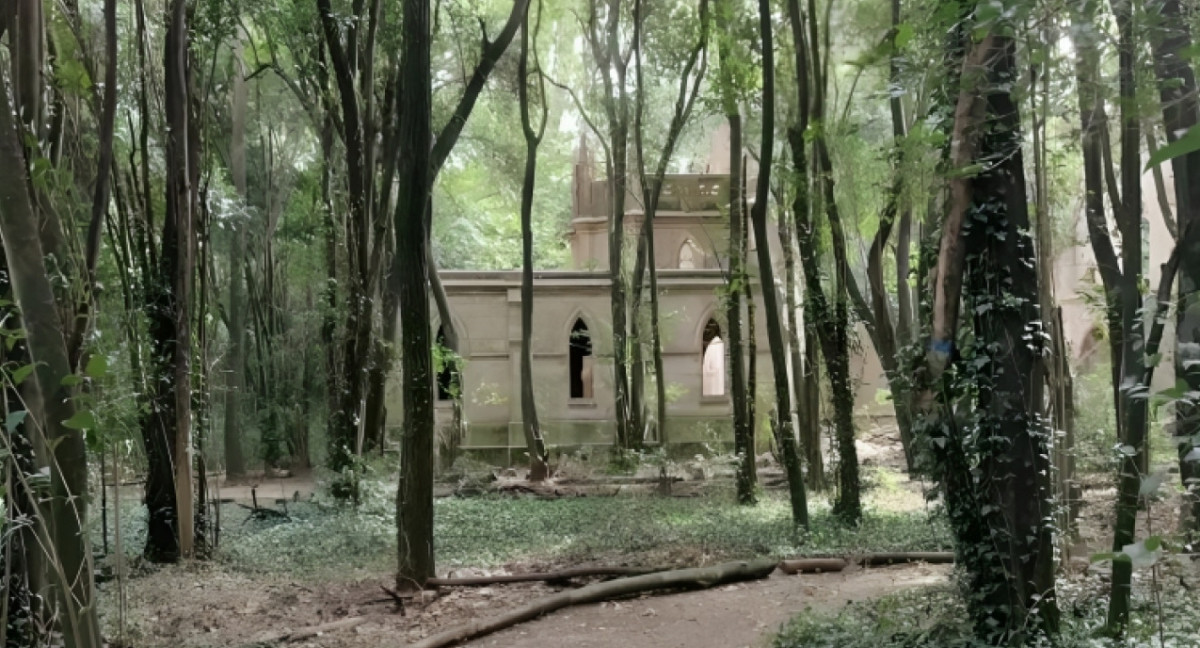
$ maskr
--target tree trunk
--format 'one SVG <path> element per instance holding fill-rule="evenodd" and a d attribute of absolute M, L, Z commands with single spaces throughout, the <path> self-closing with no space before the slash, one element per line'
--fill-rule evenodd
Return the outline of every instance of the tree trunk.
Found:
<path fill-rule="evenodd" d="M 393 265 L 401 305 L 403 396 L 406 426 L 401 445 L 401 471 L 397 496 L 398 551 L 397 585 L 402 588 L 422 586 L 434 573 L 433 514 L 434 413 L 429 301 L 427 292 L 428 278 L 428 238 L 425 225 L 425 213 L 430 184 L 431 83 L 430 62 L 430 0 L 403 0 L 402 95 L 397 105 L 399 125 L 398 198 L 395 217 L 397 247 Z"/>
<path fill-rule="evenodd" d="M 975 348 L 976 365 L 986 360 L 976 379 L 978 420 L 974 443 L 979 456 L 980 486 L 987 507 L 979 512 L 990 536 L 982 544 L 1003 546 L 990 567 L 1007 574 L 1007 588 L 986 597 L 1005 632 L 1020 633 L 1029 628 L 1054 633 L 1058 624 L 1054 584 L 1051 470 L 1047 432 L 1041 418 L 1045 382 L 1041 381 L 1042 344 L 1037 341 L 1038 268 L 1030 228 L 1023 161 L 1020 111 L 1009 90 L 1018 78 L 1014 40 L 993 35 L 993 46 L 984 59 L 987 89 L 981 91 L 986 99 L 987 119 L 979 159 L 1003 160 L 972 178 L 973 222 L 985 219 L 987 226 L 968 229 L 968 305 L 973 306 L 975 336 L 982 342 Z M 981 558 L 968 566 L 987 570 L 989 559 Z"/>
<path fill-rule="evenodd" d="M 734 70 L 738 57 L 734 50 L 734 35 L 728 31 L 734 23 L 735 6 L 728 0 L 722 0 L 718 2 L 717 21 L 727 30 L 719 36 L 720 71 L 718 80 L 723 110 L 730 127 L 729 217 L 728 285 L 725 292 L 728 346 L 730 363 L 730 395 L 732 403 L 734 448 L 738 457 L 737 478 L 737 500 L 743 504 L 756 504 L 756 473 L 752 427 L 748 403 L 743 346 L 741 297 L 743 284 L 746 280 L 742 255 L 743 191 L 742 168 L 742 122 L 734 85 Z"/>
<path fill-rule="evenodd" d="M 775 73 L 770 0 L 758 0 L 759 22 L 763 53 L 762 138 L 760 149 L 760 164 L 755 203 L 750 214 L 757 244 L 759 283 L 762 296 L 774 379 L 776 434 L 779 441 L 788 482 L 793 524 L 808 527 L 807 497 L 797 448 L 787 364 L 788 360 L 767 231 L 767 214 L 770 197 L 770 174 L 774 150 L 774 137 Z"/>
<path fill-rule="evenodd" d="M 1137 46 L 1135 39 L 1133 8 L 1129 0 L 1112 0 L 1118 27 L 1118 56 L 1121 122 L 1120 164 L 1121 180 L 1121 207 L 1117 212 L 1117 223 L 1121 236 L 1121 256 L 1120 309 L 1124 336 L 1121 352 L 1121 410 L 1123 441 L 1132 451 L 1122 453 L 1113 540 L 1114 552 L 1135 542 L 1136 521 L 1143 460 L 1146 453 L 1147 400 L 1137 387 L 1144 371 L 1144 337 L 1140 283 L 1142 273 L 1140 120 L 1136 104 L 1136 68 Z M 1131 600 L 1132 562 L 1118 559 L 1113 563 L 1112 589 L 1107 622 L 1109 631 L 1121 632 L 1128 623 Z"/>
<path fill-rule="evenodd" d="M 522 29 L 520 56 L 518 64 L 518 93 L 523 133 L 526 145 L 526 156 L 521 198 L 522 276 L 521 293 L 521 355 L 520 362 L 521 384 L 521 405 L 524 434 L 530 463 L 529 481 L 542 481 L 548 477 L 547 452 L 544 439 L 539 425 L 534 392 L 531 342 L 534 299 L 533 286 L 533 248 L 532 215 L 536 174 L 538 148 L 548 120 L 548 106 L 538 62 L 534 60 L 535 72 L 538 79 L 538 89 L 541 115 L 536 129 L 530 114 L 529 77 L 530 22 L 527 7 Z M 540 5 L 539 1 L 538 25 L 540 26 Z M 536 41 L 533 49 L 536 57 Z M 531 38 L 536 40 L 536 31 Z"/>
<path fill-rule="evenodd" d="M 246 472 L 241 442 L 241 401 L 245 388 L 245 286 L 242 266 L 245 262 L 246 234 L 246 222 L 235 222 L 232 228 L 229 268 L 230 281 L 228 311 L 229 350 L 227 359 L 224 422 L 225 469 L 228 477 L 240 477 Z M 234 67 L 232 86 L 230 153 L 230 168 L 234 186 L 243 202 L 247 201 L 245 130 L 248 95 L 244 77 L 240 35 L 234 47 Z"/>
<path fill-rule="evenodd" d="M 44 434 L 44 441 L 33 445 L 49 453 L 37 462 L 49 466 L 50 482 L 49 518 L 39 517 L 37 534 L 43 542 L 51 541 L 57 560 L 51 571 L 57 586 L 60 628 L 67 648 L 99 648 L 101 644 L 89 546 L 84 526 L 87 519 L 87 458 L 82 430 L 69 425 L 76 413 L 72 390 L 63 382 L 71 373 L 67 344 L 38 235 L 38 220 L 27 190 L 28 180 L 17 124 L 13 120 L 13 105 L 7 88 L 0 81 L 0 175 L 10 180 L 0 184 L 0 233 L 12 289 L 25 326 L 27 347 L 41 397 L 41 410 L 30 413 Z"/>
<path fill-rule="evenodd" d="M 1150 38 L 1160 90 L 1164 127 L 1169 144 L 1196 126 L 1200 114 L 1195 73 L 1186 54 L 1193 47 L 1188 19 L 1183 14 L 1180 0 L 1155 0 L 1147 5 L 1146 16 L 1158 13 L 1157 33 Z M 1189 392 L 1200 390 L 1200 310 L 1200 247 L 1192 247 L 1183 253 L 1178 278 L 1178 300 L 1176 323 L 1175 373 L 1178 379 L 1185 379 Z M 1189 533 L 1196 534 L 1200 528 L 1200 462 L 1186 458 L 1200 445 L 1200 404 L 1193 399 L 1180 399 L 1175 406 L 1175 427 L 1173 436 L 1177 446 L 1181 479 L 1191 511 Z M 1191 223 L 1200 220 L 1200 152 L 1192 152 L 1171 159 L 1175 191 L 1178 233 L 1185 232 Z"/>

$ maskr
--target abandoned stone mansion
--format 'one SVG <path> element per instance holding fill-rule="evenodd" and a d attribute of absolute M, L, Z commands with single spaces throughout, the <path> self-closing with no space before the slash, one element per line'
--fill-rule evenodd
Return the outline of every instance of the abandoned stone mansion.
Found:
<path fill-rule="evenodd" d="M 666 435 L 671 444 L 731 441 L 731 408 L 726 377 L 725 316 L 720 295 L 726 283 L 724 264 L 728 246 L 728 147 L 721 151 L 720 138 L 716 138 L 707 174 L 667 175 L 654 225 L 665 379 L 668 397 Z M 615 434 L 610 282 L 608 267 L 608 180 L 596 178 L 596 165 L 584 143 L 577 152 L 573 181 L 573 210 L 568 234 L 573 268 L 535 272 L 532 341 L 533 377 L 540 421 L 549 447 L 611 446 Z M 465 363 L 462 372 L 463 410 L 466 432 L 463 448 L 501 461 L 518 459 L 525 450 L 520 399 L 520 271 L 458 271 L 441 272 Z M 759 302 L 756 335 L 759 412 L 772 409 L 771 364 L 762 307 Z M 631 180 L 626 205 L 627 238 L 636 240 L 642 217 L 640 191 Z M 450 395 L 438 384 L 438 426 L 448 423 L 452 414 Z M 399 394 L 390 394 L 389 426 L 400 425 Z M 876 403 L 874 385 L 862 388 L 864 405 L 891 412 Z M 857 375 L 879 376 L 879 370 L 856 362 Z M 654 386 L 651 378 L 646 391 L 653 412 Z M 780 259 L 777 237 L 772 236 L 773 258 Z"/>

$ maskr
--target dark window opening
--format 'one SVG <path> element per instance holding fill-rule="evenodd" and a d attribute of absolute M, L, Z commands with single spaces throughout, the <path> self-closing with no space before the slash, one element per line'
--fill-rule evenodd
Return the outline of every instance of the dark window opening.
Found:
<path fill-rule="evenodd" d="M 436 377 L 436 397 L 438 401 L 447 401 L 452 400 L 451 392 L 453 380 L 454 363 L 451 357 L 451 353 L 445 346 L 445 336 L 443 326 L 439 326 L 435 338 L 435 365 L 440 367 Z"/>
<path fill-rule="evenodd" d="M 577 319 L 572 328 L 569 341 L 569 379 L 570 399 L 584 399 L 593 397 L 592 381 L 593 366 L 592 347 L 589 330 L 581 319 Z"/>

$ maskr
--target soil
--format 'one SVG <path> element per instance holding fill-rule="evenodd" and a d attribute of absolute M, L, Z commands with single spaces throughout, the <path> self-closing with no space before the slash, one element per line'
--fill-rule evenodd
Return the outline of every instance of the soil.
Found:
<path fill-rule="evenodd" d="M 127 636 L 113 645 L 184 648 L 273 645 L 283 634 L 335 621 L 362 618 L 360 623 L 289 644 L 297 647 L 352 648 L 400 646 L 482 615 L 492 615 L 558 591 L 544 584 L 517 584 L 493 587 L 448 589 L 408 601 L 403 616 L 377 581 L 320 584 L 283 581 L 264 583 L 261 578 L 230 574 L 217 567 L 197 564 L 167 568 L 139 577 L 128 590 L 128 607 L 138 615 L 126 620 Z M 558 643 L 586 648 L 635 648 L 639 646 L 705 648 L 759 646 L 786 621 L 805 609 L 834 611 L 848 602 L 945 581 L 950 566 L 914 564 L 867 569 L 852 568 L 840 573 L 789 575 L 776 571 L 769 579 L 692 592 L 648 596 L 565 609 L 542 618 L 471 642 L 466 646 L 512 647 Z M 507 571 L 546 569 L 547 565 L 509 565 Z"/>
<path fill-rule="evenodd" d="M 805 610 L 834 611 L 851 601 L 876 597 L 897 591 L 945 581 L 950 570 L 948 565 L 905 565 L 835 573 L 788 576 L 778 571 L 766 580 L 668 596 L 649 597 L 571 608 L 466 644 L 473 647 L 517 648 L 532 645 L 544 645 L 546 640 L 581 648 L 618 648 L 652 646 L 657 648 L 750 647 L 762 645 L 770 635 L 798 613 Z"/>

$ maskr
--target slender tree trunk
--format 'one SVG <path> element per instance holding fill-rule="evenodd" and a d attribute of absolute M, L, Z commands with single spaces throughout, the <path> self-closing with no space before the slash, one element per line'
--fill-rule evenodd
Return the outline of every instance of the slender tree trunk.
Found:
<path fill-rule="evenodd" d="M 728 284 L 726 291 L 727 346 L 729 350 L 731 386 L 730 392 L 733 409 L 733 431 L 735 452 L 739 459 L 737 471 L 737 499 L 742 504 L 756 504 L 756 471 L 752 428 L 747 393 L 742 326 L 742 285 L 746 280 L 742 255 L 743 192 L 742 167 L 742 121 L 733 83 L 737 55 L 734 51 L 734 36 L 728 31 L 733 23 L 736 9 L 730 0 L 721 0 L 717 5 L 717 21 L 727 31 L 719 37 L 720 68 L 719 81 L 723 110 L 730 127 L 729 227 Z"/>
<path fill-rule="evenodd" d="M 402 7 L 403 43 L 401 67 L 403 93 L 398 104 L 400 158 L 398 166 L 398 196 L 395 218 L 397 245 L 393 268 L 398 286 L 401 305 L 403 394 L 405 417 L 405 430 L 401 445 L 401 471 L 397 496 L 398 558 L 397 585 L 402 588 L 421 587 L 434 573 L 433 516 L 434 410 L 428 286 L 428 238 L 425 225 L 425 214 L 430 184 L 431 83 L 430 62 L 430 0 L 404 0 Z"/>
<path fill-rule="evenodd" d="M 49 518 L 36 523 L 41 541 L 52 543 L 56 559 L 50 566 L 56 584 L 60 618 L 59 625 L 67 648 L 99 648 L 101 644 L 89 546 L 84 526 L 87 516 L 87 458 L 82 431 L 63 424 L 73 418 L 76 409 L 71 388 L 63 383 L 72 372 L 63 328 L 38 237 L 39 223 L 27 190 L 28 184 L 18 125 L 13 121 L 13 105 L 7 87 L 0 81 L 0 175 L 10 180 L 0 184 L 0 233 L 13 292 L 25 326 L 27 349 L 36 369 L 34 373 L 41 395 L 41 410 L 30 413 L 45 436 L 45 444 L 34 444 L 51 453 L 37 462 L 49 466 L 50 482 Z"/>
<path fill-rule="evenodd" d="M 788 481 L 793 523 L 808 527 L 807 497 L 796 442 L 796 434 L 792 415 L 791 392 L 787 366 L 787 353 L 776 289 L 767 228 L 767 215 L 770 196 L 770 175 L 774 149 L 774 122 L 775 90 L 774 49 L 772 33 L 771 4 L 768 0 L 759 0 L 759 25 L 763 51 L 762 139 L 760 150 L 760 167 L 757 182 L 756 201 L 750 215 L 756 237 L 759 271 L 759 283 L 762 296 L 773 372 L 776 405 L 774 419 Z"/>
<path fill-rule="evenodd" d="M 171 284 L 171 316 L 174 320 L 174 339 L 170 341 L 172 377 L 165 384 L 172 390 L 174 422 L 174 486 L 176 499 L 179 548 L 182 557 L 189 558 L 193 555 L 194 531 L 194 502 L 192 469 L 191 350 L 190 310 L 192 294 L 194 208 L 196 201 L 190 134 L 190 50 L 186 0 L 173 0 L 165 54 L 166 76 L 166 113 L 169 130 L 167 141 L 167 207 L 163 238 L 165 247 L 168 238 L 173 236 L 173 255 L 163 254 L 164 263 L 160 280 L 163 286 Z"/>
<path fill-rule="evenodd" d="M 1135 39 L 1134 11 L 1130 0 L 1112 0 L 1118 27 L 1118 56 L 1121 123 L 1120 161 L 1121 183 L 1121 207 L 1117 212 L 1117 225 L 1122 237 L 1120 300 L 1122 326 L 1125 333 L 1121 351 L 1121 386 L 1123 443 L 1132 448 L 1131 452 L 1122 453 L 1113 540 L 1114 552 L 1135 542 L 1136 521 L 1143 460 L 1146 453 L 1147 399 L 1136 388 L 1142 376 L 1145 362 L 1143 321 L 1141 315 L 1142 302 L 1139 285 L 1142 273 L 1140 120 L 1136 104 L 1136 68 L 1137 46 Z M 1126 559 L 1113 562 L 1112 589 L 1107 622 L 1110 631 L 1121 632 L 1128 623 L 1131 600 L 1132 563 Z"/>
<path fill-rule="evenodd" d="M 228 307 L 229 341 L 224 416 L 225 469 L 228 477 L 241 477 L 245 472 L 245 464 L 241 443 L 241 399 L 245 390 L 245 290 L 243 269 L 246 245 L 245 222 L 236 222 L 232 230 L 229 269 L 230 282 Z M 246 174 L 245 126 L 248 98 L 243 69 L 240 35 L 234 47 L 234 67 L 232 86 L 230 153 L 230 169 L 235 188 L 243 202 L 248 201 Z"/>
<path fill-rule="evenodd" d="M 530 81 L 529 60 L 530 40 L 536 41 L 537 32 L 530 34 L 529 12 L 527 8 L 522 29 L 520 56 L 518 64 L 518 93 L 523 133 L 526 144 L 526 157 L 521 202 L 522 268 L 521 301 L 521 356 L 520 361 L 521 383 L 520 387 L 523 427 L 530 462 L 529 481 L 541 481 L 548 477 L 547 453 L 543 436 L 539 425 L 534 392 L 531 342 L 534 299 L 533 286 L 533 246 L 532 215 L 536 174 L 538 148 L 548 120 L 548 106 L 534 42 L 534 62 L 540 106 L 540 120 L 535 128 L 530 112 L 529 85 Z M 539 1 L 538 25 L 540 26 L 541 10 Z"/>

